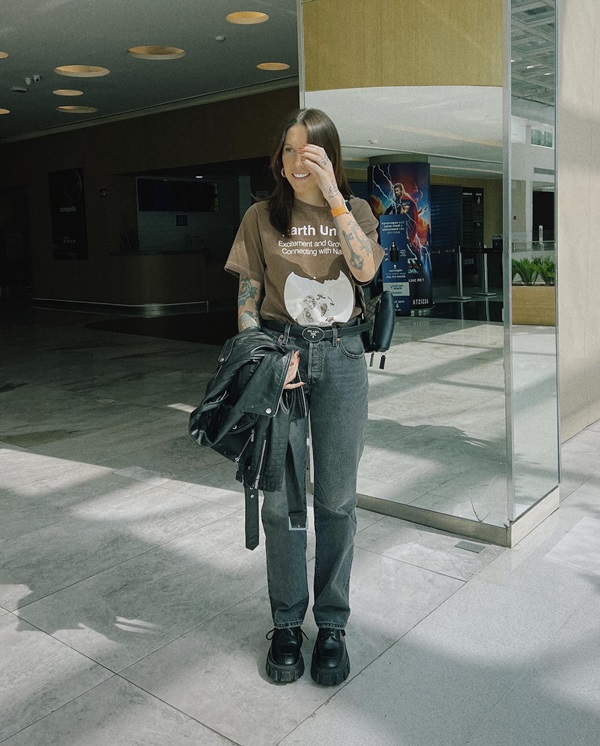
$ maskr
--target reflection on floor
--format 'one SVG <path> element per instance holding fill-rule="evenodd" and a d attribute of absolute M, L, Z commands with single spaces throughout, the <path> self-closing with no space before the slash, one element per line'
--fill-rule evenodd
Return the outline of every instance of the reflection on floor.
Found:
<path fill-rule="evenodd" d="M 502 307 L 500 290 L 493 298 L 460 303 L 450 300 L 455 288 L 440 286 L 435 289 L 436 304 L 426 314 L 415 317 L 398 317 L 393 347 L 388 354 L 385 370 L 371 369 L 370 419 L 366 437 L 366 447 L 360 470 L 359 493 L 500 526 L 507 523 L 506 449 L 504 394 Z M 181 314 L 151 318 L 104 318 L 87 323 L 90 329 L 217 345 L 235 333 L 235 315 L 233 311 L 211 314 Z"/>
<path fill-rule="evenodd" d="M 107 318 L 90 322 L 89 328 L 128 334 L 133 334 L 153 337 L 215 345 L 222 345 L 226 340 L 237 333 L 237 317 L 235 308 L 228 311 L 213 313 L 185 313 L 152 317 L 129 317 Z"/>
<path fill-rule="evenodd" d="M 558 470 L 558 453 L 556 447 L 558 437 L 556 363 L 556 353 L 557 341 L 554 327 L 530 326 L 521 325 L 514 328 L 511 343 L 513 362 L 512 368 L 513 390 L 513 439 L 514 449 L 513 472 L 515 483 L 515 504 L 528 508 L 532 503 L 532 497 L 547 494 L 555 487 Z"/>
<path fill-rule="evenodd" d="M 359 493 L 501 526 L 507 521 L 506 440 L 503 353 L 503 327 L 501 323 L 419 316 L 397 318 L 393 345 L 388 354 L 384 370 L 370 368 L 370 407 L 365 452 L 359 469 Z"/>
<path fill-rule="evenodd" d="M 497 299 L 473 299 L 462 302 L 447 300 L 436 302 L 432 309 L 427 313 L 428 317 L 436 318 L 457 319 L 461 319 L 494 322 L 502 322 L 502 302 Z"/>
<path fill-rule="evenodd" d="M 568 443 L 563 452 L 563 494 L 568 496 L 559 510 L 510 551 L 359 510 L 348 643 L 353 671 L 345 684 L 332 689 L 315 685 L 308 674 L 293 685 L 273 685 L 263 671 L 270 626 L 262 545 L 252 553 L 243 548 L 243 501 L 229 463 L 199 448 L 186 436 L 187 411 L 198 399 L 212 370 L 217 347 L 85 328 L 89 316 L 56 312 L 0 316 L 0 740 L 8 746 L 181 746 L 181 744 L 246 746 L 564 746 L 600 743 L 600 422 Z M 484 448 L 495 455 L 493 401 L 476 398 L 495 391 L 489 375 L 497 364 L 493 332 L 445 330 L 404 358 L 401 370 L 407 391 L 420 383 L 409 379 L 430 346 L 446 361 L 444 378 L 435 384 L 468 394 L 473 383 L 474 406 L 490 412 L 485 431 L 470 431 L 450 404 L 441 414 L 454 424 L 440 427 L 443 430 L 412 447 L 448 459 L 443 427 L 470 433 L 459 448 Z M 409 425 L 385 420 L 390 438 L 426 432 L 426 396 Z M 383 406 L 388 371 L 375 379 L 376 406 Z M 467 353 L 479 362 L 486 372 L 468 371 L 459 360 Z M 308 664 L 315 625 L 307 619 L 305 653 Z M 309 556 L 313 555 L 314 535 L 309 533 Z"/>

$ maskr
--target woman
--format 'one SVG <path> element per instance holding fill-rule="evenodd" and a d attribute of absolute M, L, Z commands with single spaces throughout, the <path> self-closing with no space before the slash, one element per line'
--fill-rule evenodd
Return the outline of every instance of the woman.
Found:
<path fill-rule="evenodd" d="M 308 406 L 314 468 L 314 512 L 316 543 L 313 614 L 319 630 L 312 657 L 311 676 L 318 684 L 337 685 L 346 679 L 351 669 L 344 639 L 349 613 L 349 585 L 355 531 L 356 479 L 367 415 L 367 374 L 361 335 L 361 304 L 357 284 L 370 282 L 383 259 L 383 251 L 376 241 L 378 224 L 365 200 L 352 198 L 342 164 L 339 137 L 331 118 L 318 109 L 296 110 L 282 123 L 270 164 L 277 185 L 269 199 L 251 206 L 244 217 L 225 268 L 239 275 L 238 318 L 240 332 L 256 325 L 294 351 L 285 389 L 303 388 Z M 306 567 L 306 531 L 293 529 L 288 518 L 287 490 L 304 481 L 306 466 L 307 419 L 293 421 L 290 437 L 294 466 L 287 468 L 282 492 L 264 494 L 262 517 L 266 541 L 268 587 L 274 626 L 266 667 L 269 677 L 278 682 L 296 681 L 304 671 L 301 628 L 309 601 Z"/>

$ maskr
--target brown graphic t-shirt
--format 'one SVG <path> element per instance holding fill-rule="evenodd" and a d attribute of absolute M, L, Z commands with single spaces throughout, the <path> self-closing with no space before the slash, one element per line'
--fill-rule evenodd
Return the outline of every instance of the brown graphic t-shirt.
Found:
<path fill-rule="evenodd" d="M 362 312 L 356 301 L 355 281 L 343 255 L 335 224 L 329 206 L 320 207 L 301 202 L 296 199 L 293 206 L 290 236 L 284 236 L 270 224 L 267 202 L 259 202 L 250 207 L 243 218 L 225 267 L 229 271 L 261 283 L 264 291 L 260 314 L 265 320 L 277 320 L 300 325 L 328 325 L 345 322 Z M 377 268 L 383 259 L 383 250 L 377 243 L 377 221 L 366 201 L 353 197 L 350 201 L 353 216 L 371 242 Z"/>

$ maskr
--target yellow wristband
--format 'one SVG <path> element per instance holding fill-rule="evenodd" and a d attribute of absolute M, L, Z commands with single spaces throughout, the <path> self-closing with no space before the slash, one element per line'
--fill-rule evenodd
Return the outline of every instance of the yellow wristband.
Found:
<path fill-rule="evenodd" d="M 331 213 L 334 218 L 338 217 L 349 212 L 347 207 L 345 203 L 331 210 Z"/>

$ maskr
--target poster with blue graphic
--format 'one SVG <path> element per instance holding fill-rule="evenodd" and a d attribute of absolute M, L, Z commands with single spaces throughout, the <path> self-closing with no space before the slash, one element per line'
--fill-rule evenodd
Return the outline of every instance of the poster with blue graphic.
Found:
<path fill-rule="evenodd" d="M 408 315 L 411 309 L 433 307 L 432 282 L 430 252 L 431 242 L 429 164 L 425 162 L 398 162 L 392 163 L 373 164 L 369 167 L 370 201 L 372 209 L 380 224 L 380 242 L 386 253 L 382 266 L 383 288 L 393 292 L 397 312 Z"/>
<path fill-rule="evenodd" d="M 382 272 L 383 290 L 390 291 L 394 297 L 394 305 L 397 313 L 401 315 L 410 315 L 411 301 L 408 270 L 409 266 L 409 250 L 404 215 L 380 215 L 380 244 L 385 252 L 382 264 Z"/>

